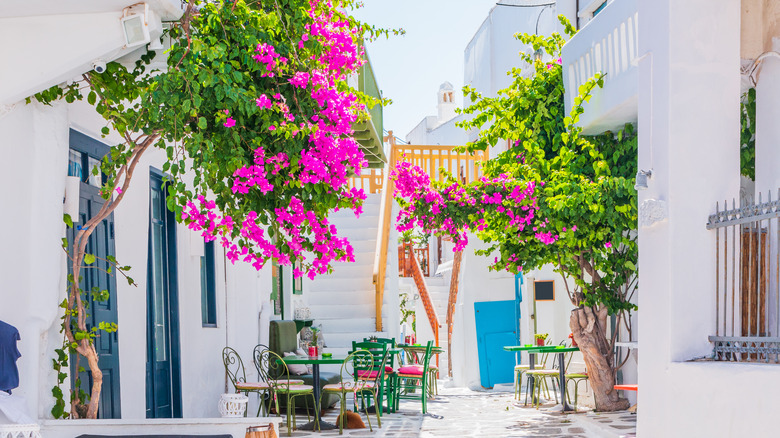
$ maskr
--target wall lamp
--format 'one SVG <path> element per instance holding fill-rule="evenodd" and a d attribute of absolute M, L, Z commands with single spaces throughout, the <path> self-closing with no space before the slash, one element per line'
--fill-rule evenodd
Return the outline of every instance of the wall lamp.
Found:
<path fill-rule="evenodd" d="M 125 47 L 130 48 L 149 43 L 151 40 L 147 18 L 148 14 L 148 5 L 144 3 L 140 3 L 124 9 L 121 21 L 125 38 Z"/>
<path fill-rule="evenodd" d="M 648 188 L 648 179 L 652 177 L 652 170 L 639 170 L 636 175 L 635 180 L 635 184 L 634 188 L 638 191 L 640 190 L 644 190 Z"/>

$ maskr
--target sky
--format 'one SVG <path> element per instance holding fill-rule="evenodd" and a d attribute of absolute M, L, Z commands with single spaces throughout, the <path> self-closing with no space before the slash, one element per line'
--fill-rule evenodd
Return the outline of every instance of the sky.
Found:
<path fill-rule="evenodd" d="M 367 45 L 367 50 L 383 97 L 391 99 L 394 103 L 384 108 L 384 130 L 394 130 L 394 135 L 402 139 L 426 116 L 436 115 L 437 91 L 443 82 L 448 81 L 454 85 L 457 106 L 462 107 L 464 49 L 487 16 L 497 0 L 364 0 L 364 7 L 352 12 L 361 21 L 383 28 L 401 28 L 406 31 L 406 35 L 380 39 Z"/>

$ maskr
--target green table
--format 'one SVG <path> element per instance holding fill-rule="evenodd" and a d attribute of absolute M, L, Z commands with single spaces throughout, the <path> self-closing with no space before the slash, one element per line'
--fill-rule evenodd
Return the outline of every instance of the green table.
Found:
<path fill-rule="evenodd" d="M 545 346 L 524 345 L 522 346 L 505 346 L 503 350 L 516 352 L 525 351 L 529 354 L 529 369 L 533 371 L 535 362 L 535 354 L 552 353 L 557 354 L 559 363 L 559 374 L 563 412 L 572 411 L 574 410 L 568 405 L 565 394 L 566 388 L 564 355 L 568 352 L 580 351 L 578 347 Z M 531 382 L 533 382 L 533 377 L 531 376 Z"/>
<path fill-rule="evenodd" d="M 346 359 L 345 355 L 335 355 L 326 358 L 321 356 L 296 355 L 298 356 L 287 356 L 280 359 L 287 364 L 312 364 L 313 390 L 315 401 L 315 413 L 316 422 L 319 423 L 320 430 L 337 429 L 337 425 L 321 421 L 320 406 L 321 391 L 320 384 L 320 373 L 319 364 L 343 364 Z M 299 427 L 300 430 L 315 430 L 315 420 Z"/>

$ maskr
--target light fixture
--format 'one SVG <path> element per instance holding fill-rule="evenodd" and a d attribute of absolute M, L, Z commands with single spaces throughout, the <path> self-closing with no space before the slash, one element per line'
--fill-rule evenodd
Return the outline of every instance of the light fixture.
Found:
<path fill-rule="evenodd" d="M 148 5 L 142 3 L 125 9 L 121 21 L 126 42 L 125 47 L 130 48 L 140 46 L 149 43 L 151 40 L 147 18 L 148 14 Z"/>
<path fill-rule="evenodd" d="M 635 184 L 634 188 L 638 191 L 640 190 L 644 190 L 648 188 L 648 179 L 652 177 L 652 170 L 639 170 L 636 175 L 635 180 Z"/>
<path fill-rule="evenodd" d="M 541 61 L 543 56 L 543 51 L 540 47 L 539 49 L 535 50 L 533 54 L 533 59 L 536 61 Z"/>

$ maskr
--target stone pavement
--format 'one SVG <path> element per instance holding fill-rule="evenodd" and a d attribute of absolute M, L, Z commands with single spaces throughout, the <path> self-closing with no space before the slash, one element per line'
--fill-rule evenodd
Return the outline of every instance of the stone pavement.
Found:
<path fill-rule="evenodd" d="M 538 410 L 531 407 L 523 407 L 522 403 L 515 401 L 511 392 L 489 391 L 475 391 L 464 388 L 444 388 L 440 387 L 440 393 L 435 400 L 429 400 L 428 414 L 422 416 L 420 402 L 402 400 L 400 412 L 382 415 L 382 428 L 377 428 L 375 423 L 376 417 L 372 415 L 373 433 L 367 429 L 345 430 L 343 436 L 354 437 L 477 437 L 600 438 L 626 438 L 635 436 L 636 416 L 625 412 L 602 414 L 591 412 L 579 412 L 575 414 L 560 414 L 560 406 L 550 402 Z M 292 433 L 292 437 L 312 437 L 339 436 L 337 430 L 316 433 L 297 431 Z M 325 415 L 325 420 L 334 423 L 339 409 L 331 409 Z M 283 427 L 279 435 L 283 437 L 287 436 L 287 429 Z M 305 416 L 298 415 L 299 424 L 306 422 Z M 365 416 L 361 414 L 361 418 L 368 427 Z"/>

